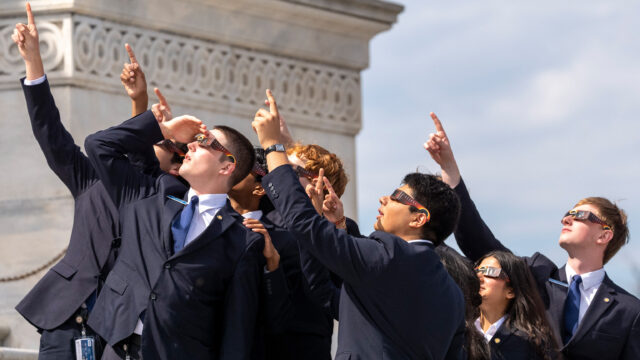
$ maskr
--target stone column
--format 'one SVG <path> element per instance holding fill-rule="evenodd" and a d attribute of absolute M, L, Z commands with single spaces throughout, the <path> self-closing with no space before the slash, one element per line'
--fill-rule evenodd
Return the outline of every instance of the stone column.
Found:
<path fill-rule="evenodd" d="M 238 128 L 257 145 L 257 138 L 249 126 L 253 116 L 265 97 L 264 88 L 272 88 L 295 138 L 305 143 L 317 143 L 338 154 L 344 162 L 351 181 L 343 197 L 347 215 L 357 219 L 355 183 L 355 136 L 361 128 L 361 95 L 360 72 L 368 66 L 368 45 L 373 36 L 390 28 L 403 6 L 376 0 L 155 0 L 143 1 L 121 0 L 32 0 L 32 5 L 39 30 L 45 69 L 64 123 L 80 147 L 89 133 L 117 124 L 129 117 L 130 105 L 118 78 L 123 64 L 128 60 L 123 43 L 131 44 L 146 75 L 150 90 L 159 86 L 172 106 L 174 114 L 193 114 L 209 125 L 223 124 Z M 4 0 L 0 5 L 0 141 L 2 152 L 0 167 L 5 171 L 0 189 L 0 244 L 0 278 L 27 272 L 48 262 L 66 248 L 72 223 L 73 203 L 68 191 L 49 169 L 31 132 L 26 107 L 18 79 L 24 75 L 24 65 L 10 37 L 16 22 L 26 22 L 23 0 Z M 5 347 L 38 348 L 38 333 L 12 309 L 41 276 L 41 272 L 18 281 L 0 282 L 0 324 L 7 324 L 11 330 L 4 342 Z M 156 97 L 150 92 L 151 104 Z"/>

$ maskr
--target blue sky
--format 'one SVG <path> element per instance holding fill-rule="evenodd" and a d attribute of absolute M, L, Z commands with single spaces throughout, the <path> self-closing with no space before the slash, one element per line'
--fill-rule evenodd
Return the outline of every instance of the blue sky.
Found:
<path fill-rule="evenodd" d="M 406 7 L 391 30 L 375 37 L 371 43 L 369 69 L 362 73 L 363 109 L 363 129 L 357 138 L 357 174 L 359 221 L 364 234 L 372 229 L 378 206 L 378 197 L 391 192 L 407 172 L 414 171 L 438 172 L 438 168 L 421 146 L 434 127 L 428 115 L 431 110 L 439 115 L 449 136 L 464 179 L 482 215 L 497 237 L 519 255 L 529 255 L 539 250 L 561 265 L 566 261 L 566 253 L 557 244 L 561 216 L 579 199 L 589 196 L 603 196 L 616 201 L 628 214 L 631 240 L 605 268 L 612 280 L 636 295 L 640 295 L 640 240 L 635 236 L 640 220 L 640 120 L 640 40 L 639 3 L 630 1 L 554 2 L 451 1 L 447 2 L 397 1 Z"/>

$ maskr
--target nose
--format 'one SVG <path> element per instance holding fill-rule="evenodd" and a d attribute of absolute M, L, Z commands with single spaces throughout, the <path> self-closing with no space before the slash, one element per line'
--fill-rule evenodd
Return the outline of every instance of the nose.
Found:
<path fill-rule="evenodd" d="M 187 145 L 187 147 L 189 150 L 190 151 L 195 151 L 195 147 L 197 146 L 195 141 L 192 142 Z"/>
<path fill-rule="evenodd" d="M 381 196 L 379 199 L 380 204 L 382 205 L 386 205 L 386 204 L 388 200 L 388 196 Z"/>
<path fill-rule="evenodd" d="M 564 225 L 571 225 L 573 221 L 573 217 L 569 215 L 567 215 L 562 218 L 561 223 Z"/>

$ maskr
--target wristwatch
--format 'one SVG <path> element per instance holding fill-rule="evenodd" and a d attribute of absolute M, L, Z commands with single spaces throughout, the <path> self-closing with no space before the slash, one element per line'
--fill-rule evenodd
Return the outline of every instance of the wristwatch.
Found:
<path fill-rule="evenodd" d="M 281 152 L 285 152 L 286 150 L 284 145 L 282 144 L 274 144 L 274 145 L 267 147 L 264 151 L 265 156 L 274 151 Z"/>

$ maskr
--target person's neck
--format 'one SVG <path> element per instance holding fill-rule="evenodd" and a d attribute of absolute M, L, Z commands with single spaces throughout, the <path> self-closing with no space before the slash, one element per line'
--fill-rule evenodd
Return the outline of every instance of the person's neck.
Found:
<path fill-rule="evenodd" d="M 488 328 L 499 320 L 505 315 L 506 311 L 506 305 L 496 308 L 486 309 L 481 307 L 480 316 L 480 321 L 482 329 L 486 332 Z"/>
<path fill-rule="evenodd" d="M 219 186 L 209 184 L 205 185 L 195 186 L 191 183 L 190 182 L 191 188 L 195 193 L 198 196 L 210 194 L 225 194 L 229 191 L 226 188 Z"/>
<path fill-rule="evenodd" d="M 578 255 L 573 254 L 569 254 L 569 257 L 567 261 L 567 266 L 569 266 L 579 275 L 592 272 L 603 268 L 603 260 L 601 254 L 595 254 L 591 253 Z"/>
<path fill-rule="evenodd" d="M 242 215 L 243 214 L 254 211 L 259 210 L 260 198 L 251 197 L 249 198 L 238 197 L 234 196 L 230 196 L 229 198 L 231 205 L 235 211 Z"/>

